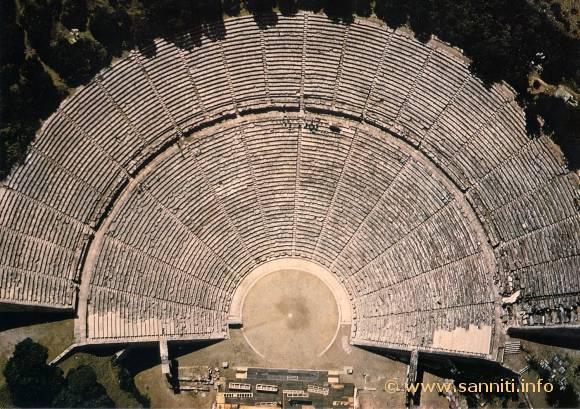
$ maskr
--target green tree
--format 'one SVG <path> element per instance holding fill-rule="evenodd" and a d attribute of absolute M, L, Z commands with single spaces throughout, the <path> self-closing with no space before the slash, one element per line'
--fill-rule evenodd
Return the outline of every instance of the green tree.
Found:
<path fill-rule="evenodd" d="M 62 97 L 36 55 L 26 58 L 21 68 L 21 79 L 19 85 L 20 94 L 16 102 L 20 102 L 18 111 L 19 115 L 23 114 L 27 118 L 34 118 L 39 117 L 43 120 L 55 111 Z"/>
<path fill-rule="evenodd" d="M 83 32 L 86 28 L 87 18 L 87 7 L 86 0 L 63 0 L 62 8 L 61 17 L 60 19 L 63 25 L 69 29 L 76 28 Z"/>
<path fill-rule="evenodd" d="M 326 1 L 324 0 L 298 0 L 297 4 L 298 4 L 299 9 L 312 11 L 314 12 L 318 12 L 322 10 L 326 3 Z"/>
<path fill-rule="evenodd" d="M 353 2 L 350 0 L 330 0 L 332 1 L 327 1 L 324 10 L 328 17 L 334 20 L 342 20 L 346 22 L 351 22 L 353 19 Z"/>
<path fill-rule="evenodd" d="M 66 388 L 62 389 L 52 404 L 55 407 L 80 408 L 94 408 L 115 407 L 114 403 L 108 395 L 105 389 L 97 380 L 96 374 L 92 368 L 86 365 L 82 365 L 72 369 L 68 372 L 66 379 Z"/>
<path fill-rule="evenodd" d="M 123 10 L 113 10 L 99 5 L 94 11 L 91 17 L 89 25 L 90 30 L 94 37 L 106 48 L 110 55 L 115 56 L 120 56 L 123 48 L 126 48 L 126 44 L 130 36 L 130 20 L 128 14 Z"/>
<path fill-rule="evenodd" d="M 119 381 L 119 385 L 121 389 L 132 394 L 138 402 L 146 408 L 150 407 L 150 400 L 147 395 L 142 395 L 138 388 L 136 386 L 134 382 L 134 378 L 131 372 L 127 368 L 122 365 L 114 365 L 117 370 L 117 374 Z"/>
<path fill-rule="evenodd" d="M 82 37 L 72 45 L 68 40 L 61 38 L 51 47 L 49 63 L 70 86 L 77 86 L 87 82 L 101 69 L 105 67 L 110 61 L 107 52 L 101 44 L 87 37 Z"/>
<path fill-rule="evenodd" d="M 397 0 L 375 0 L 375 13 L 379 18 L 384 20 L 389 26 L 394 27 L 399 27 L 406 23 L 407 19 L 407 9 L 406 5 L 403 1 Z"/>
<path fill-rule="evenodd" d="M 372 8 L 371 1 L 369 0 L 354 0 L 354 5 L 353 7 L 355 12 L 358 16 L 365 17 L 370 17 L 372 13 Z"/>
<path fill-rule="evenodd" d="M 152 23 L 148 15 L 142 10 L 141 12 L 135 13 L 131 16 L 131 44 L 140 48 L 153 43 L 154 35 L 151 28 Z"/>
<path fill-rule="evenodd" d="M 572 384 L 568 384 L 562 391 L 557 385 L 552 392 L 546 393 L 546 401 L 550 407 L 563 408 L 577 408 L 580 402 Z"/>
<path fill-rule="evenodd" d="M 51 37 L 54 22 L 53 15 L 55 4 L 47 2 L 47 0 L 26 0 L 22 2 L 22 8 L 21 23 L 27 32 L 29 44 L 42 54 L 47 50 Z"/>
<path fill-rule="evenodd" d="M 16 345 L 14 353 L 7 363 L 3 373 L 11 396 L 12 402 L 19 407 L 48 407 L 56 396 L 62 390 L 64 383 L 62 372 L 59 368 L 49 366 L 46 361 L 48 356 L 47 348 L 33 341 L 29 338 L 27 338 Z"/>
<path fill-rule="evenodd" d="M 543 132 L 549 135 L 552 135 L 555 141 L 561 148 L 569 162 L 569 166 L 574 169 L 580 168 L 580 107 L 574 107 L 565 103 L 562 99 L 550 96 L 540 95 L 536 103 L 538 115 L 544 119 Z"/>
<path fill-rule="evenodd" d="M 0 58 L 0 89 L 4 90 L 11 84 L 18 80 L 18 70 L 24 58 L 24 33 L 22 29 L 16 22 L 16 13 L 15 4 L 13 0 L 0 1 L 0 43 L 1 47 Z"/>
<path fill-rule="evenodd" d="M 143 0 L 144 12 L 149 24 L 148 30 L 153 30 L 160 35 L 170 37 L 180 32 L 190 29 L 200 22 L 201 16 L 197 14 L 195 4 L 187 0 Z"/>
<path fill-rule="evenodd" d="M 0 180 L 5 178 L 15 164 L 22 162 L 26 154 L 27 147 L 33 139 L 39 122 L 34 123 L 30 121 L 26 124 L 19 122 L 4 122 L 4 119 L 0 128 Z M 2 98 L 2 100 L 11 99 L 10 97 Z"/>
<path fill-rule="evenodd" d="M 246 8 L 252 13 L 256 14 L 267 13 L 271 13 L 273 9 L 276 5 L 275 0 L 246 0 Z"/>
<path fill-rule="evenodd" d="M 229 16 L 238 16 L 241 10 L 241 0 L 223 0 L 222 5 L 224 12 Z"/>
<path fill-rule="evenodd" d="M 222 2 L 219 0 L 199 0 L 194 3 L 195 12 L 201 16 L 201 20 L 205 21 L 221 19 L 223 13 Z"/>

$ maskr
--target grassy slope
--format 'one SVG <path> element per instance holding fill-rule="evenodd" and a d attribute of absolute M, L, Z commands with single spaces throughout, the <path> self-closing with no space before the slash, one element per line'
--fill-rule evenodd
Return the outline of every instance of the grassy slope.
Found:
<path fill-rule="evenodd" d="M 72 318 L 60 321 L 29 325 L 0 332 L 0 408 L 12 406 L 4 378 L 1 372 L 12 353 L 16 344 L 27 337 L 29 337 L 47 347 L 50 360 L 54 358 L 70 345 L 73 341 L 73 333 L 74 329 Z M 110 356 L 98 356 L 85 353 L 76 353 L 58 365 L 66 372 L 70 369 L 82 364 L 87 364 L 94 368 L 100 383 L 102 383 L 117 407 L 126 407 L 131 408 L 140 406 L 136 400 L 128 393 L 120 389 L 117 376 L 117 372 L 113 366 Z"/>
<path fill-rule="evenodd" d="M 128 408 L 133 408 L 140 407 L 139 403 L 131 395 L 120 388 L 116 370 L 113 365 L 111 355 L 99 356 L 83 352 L 79 352 L 69 357 L 59 365 L 66 374 L 71 369 L 80 365 L 87 365 L 92 367 L 97 375 L 97 379 L 105 388 L 108 394 L 115 403 L 117 407 Z"/>
<path fill-rule="evenodd" d="M 8 393 L 2 372 L 7 361 L 10 357 L 16 344 L 26 338 L 29 337 L 47 347 L 49 355 L 49 360 L 53 359 L 73 342 L 73 319 L 66 319 L 67 320 L 32 325 L 11 329 L 0 332 L 0 407 L 11 406 Z"/>

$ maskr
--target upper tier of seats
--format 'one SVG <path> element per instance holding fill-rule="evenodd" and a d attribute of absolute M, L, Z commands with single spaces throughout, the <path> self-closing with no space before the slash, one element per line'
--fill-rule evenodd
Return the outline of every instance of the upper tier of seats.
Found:
<path fill-rule="evenodd" d="M 250 16 L 226 20 L 217 39 L 197 30 L 180 36 L 173 42 L 158 40 L 144 53 L 133 51 L 62 103 L 58 111 L 45 122 L 25 160 L 0 187 L 0 299 L 2 303 L 74 309 L 78 296 L 85 325 L 80 331 L 87 340 L 145 339 L 161 335 L 180 337 L 224 337 L 229 302 L 237 285 L 251 269 L 270 259 L 289 256 L 308 258 L 323 264 L 339 277 L 352 298 L 354 313 L 353 338 L 391 345 L 430 347 L 435 330 L 477 325 L 495 326 L 499 295 L 507 296 L 519 290 L 523 307 L 508 319 L 515 325 L 577 323 L 579 252 L 578 177 L 568 171 L 548 138 L 530 139 L 526 134 L 523 114 L 506 86 L 487 88 L 439 43 L 424 44 L 374 21 L 358 20 L 348 25 L 333 22 L 320 15 L 301 13 L 293 17 L 278 16 L 276 24 L 258 26 Z M 318 112 L 350 119 L 332 121 Z"/>

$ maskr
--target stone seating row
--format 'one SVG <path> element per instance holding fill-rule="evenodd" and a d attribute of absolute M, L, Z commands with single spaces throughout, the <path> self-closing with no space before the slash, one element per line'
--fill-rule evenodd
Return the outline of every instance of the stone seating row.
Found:
<path fill-rule="evenodd" d="M 8 248 L 1 263 L 22 281 L 28 271 L 75 282 L 88 237 L 104 216 L 120 187 L 168 143 L 229 114 L 284 107 L 312 111 L 332 111 L 392 130 L 435 162 L 467 195 L 487 231 L 500 264 L 500 277 L 524 268 L 544 276 L 550 272 L 542 266 L 568 257 L 576 267 L 578 219 L 574 204 L 576 179 L 566 176 L 562 161 L 545 139 L 529 140 L 525 133 L 523 114 L 504 87 L 486 88 L 459 62 L 441 49 L 419 43 L 400 32 L 359 19 L 349 26 L 333 23 L 321 16 L 303 13 L 291 18 L 279 17 L 279 24 L 260 30 L 249 16 L 225 21 L 221 40 L 201 32 L 188 33 L 172 43 L 157 40 L 154 49 L 132 53 L 67 99 L 43 127 L 23 166 L 14 171 L 3 187 L 35 208 L 33 228 L 15 200 L 1 199 L 1 214 L 19 214 L 2 220 L 0 232 Z M 139 255 L 146 270 L 130 266 L 132 277 L 110 277 L 122 271 L 109 263 L 94 275 L 102 288 L 133 283 L 163 264 L 177 280 L 193 270 L 194 293 L 174 292 L 170 295 L 194 300 L 206 307 L 219 298 L 215 308 L 221 312 L 234 288 L 251 268 L 268 259 L 292 255 L 310 258 L 326 265 L 343 278 L 355 296 L 396 284 L 478 253 L 479 248 L 463 216 L 444 187 L 420 165 L 374 134 L 368 135 L 356 126 L 340 128 L 309 118 L 274 120 L 249 117 L 243 127 L 225 126 L 210 138 L 191 139 L 182 151 L 161 161 L 157 170 L 140 182 L 140 193 L 127 201 L 108 229 L 103 259 L 114 243 Z M 29 285 L 25 302 L 63 304 L 49 297 L 39 280 L 36 295 Z M 164 296 L 153 288 L 134 287 L 144 295 Z M 221 289 L 208 299 L 201 295 L 205 287 Z M 555 286 L 547 297 L 558 298 L 566 289 Z M 443 215 L 454 222 L 444 224 Z"/>
<path fill-rule="evenodd" d="M 225 327 L 218 326 L 225 320 L 223 314 L 205 310 L 193 306 L 160 300 L 156 300 L 134 294 L 102 289 L 94 286 L 91 291 L 91 302 L 88 308 L 88 335 L 91 340 L 112 340 L 119 339 L 128 340 L 140 338 L 158 339 L 159 336 L 176 337 L 207 337 L 212 336 L 217 338 L 225 336 Z M 193 315 L 197 320 L 192 320 Z"/>

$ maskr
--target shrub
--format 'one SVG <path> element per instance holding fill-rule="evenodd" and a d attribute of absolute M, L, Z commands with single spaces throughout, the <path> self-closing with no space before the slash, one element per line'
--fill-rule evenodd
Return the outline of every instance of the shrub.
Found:
<path fill-rule="evenodd" d="M 47 364 L 48 351 L 45 347 L 33 341 L 29 338 L 27 338 L 16 345 L 14 353 L 7 363 L 3 373 L 11 396 L 12 402 L 19 407 L 48 407 L 63 388 L 65 383 L 60 369 L 56 367 L 52 367 Z"/>

